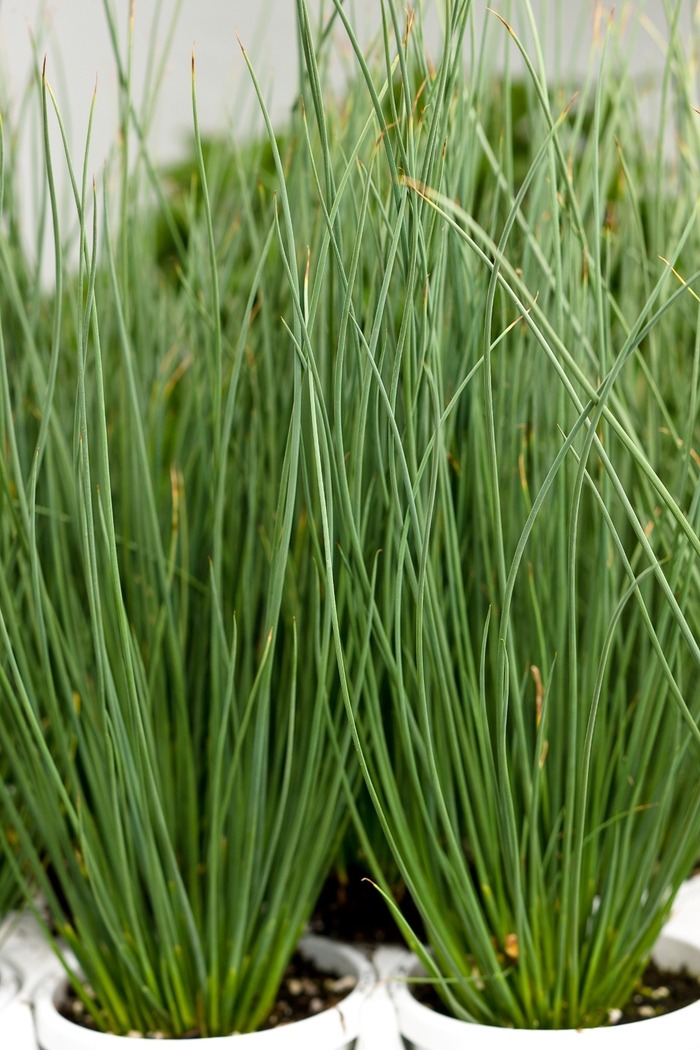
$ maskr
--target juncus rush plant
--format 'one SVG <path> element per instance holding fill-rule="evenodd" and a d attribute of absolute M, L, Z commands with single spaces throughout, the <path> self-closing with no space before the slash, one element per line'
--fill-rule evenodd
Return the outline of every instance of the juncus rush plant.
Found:
<path fill-rule="evenodd" d="M 288 272 L 300 333 L 292 333 L 309 389 L 310 443 L 340 679 L 363 772 L 394 857 L 425 922 L 432 952 L 410 940 L 455 1016 L 494 1025 L 554 1028 L 598 1025 L 629 996 L 698 847 L 700 829 L 698 583 L 700 486 L 695 448 L 700 350 L 696 294 L 698 174 L 691 151 L 667 158 L 669 78 L 665 78 L 656 165 L 651 165 L 634 89 L 612 27 L 603 33 L 577 99 L 549 89 L 531 5 L 518 5 L 529 48 L 506 19 L 491 18 L 486 41 L 475 41 L 469 0 L 444 4 L 442 55 L 435 69 L 427 62 L 420 15 L 382 0 L 382 28 L 374 51 L 362 52 L 341 0 L 332 11 L 355 52 L 369 133 L 342 139 L 323 85 L 306 3 L 297 3 L 308 75 L 305 98 L 317 130 L 309 139 L 309 162 L 327 230 L 310 259 L 312 305 L 323 288 L 336 304 L 328 375 L 328 333 L 302 299 L 290 265 Z M 670 6 L 669 69 L 673 72 L 682 141 L 698 143 L 689 101 L 690 70 L 678 36 L 678 5 Z M 527 81 L 516 92 L 507 69 L 497 94 L 487 60 L 495 38 L 523 57 Z M 471 39 L 473 63 L 464 74 L 463 43 Z M 350 238 L 340 216 L 355 216 Z"/>
<path fill-rule="evenodd" d="M 10 177 L 0 183 L 0 213 L 4 210 L 9 216 L 0 241 L 0 306 L 3 316 L 13 315 L 7 326 L 11 339 L 19 338 L 22 329 L 33 346 L 39 324 L 35 316 L 30 319 L 33 305 L 31 291 L 36 286 L 36 274 L 28 264 L 21 240 L 21 229 L 13 192 L 16 188 L 13 175 L 15 150 L 9 151 L 9 156 L 5 157 L 3 123 L 0 115 L 0 157 L 3 170 L 9 169 Z M 23 868 L 25 875 L 31 877 L 24 863 L 19 836 L 13 827 L 5 828 L 4 847 L 0 853 L 0 923 L 9 911 L 21 904 L 22 895 L 16 875 L 17 868 Z M 14 488 L 6 479 L 0 488 L 0 544 L 3 550 L 3 558 L 15 556 L 15 539 L 12 525 Z M 17 789 L 7 757 L 0 744 L 0 777 L 4 783 L 6 791 L 15 796 Z M 30 365 L 29 354 L 13 363 L 16 371 L 23 373 L 25 382 Z M 20 799 L 16 796 L 16 803 L 22 810 L 26 821 L 28 815 Z M 12 308 L 21 304 L 19 312 Z"/>
<path fill-rule="evenodd" d="M 47 178 L 56 257 L 54 308 L 38 333 L 26 319 L 23 301 L 3 304 L 0 337 L 0 428 L 2 432 L 2 557 L 0 565 L 0 742 L 15 789 L 0 783 L 5 854 L 29 897 L 38 886 L 46 899 L 60 940 L 72 948 L 81 969 L 68 975 L 96 1028 L 106 1031 L 208 1036 L 253 1030 L 264 1021 L 338 842 L 344 811 L 342 784 L 350 740 L 333 658 L 330 607 L 322 587 L 303 501 L 302 453 L 303 367 L 277 320 L 285 308 L 271 198 L 255 188 L 255 150 L 249 151 L 236 213 L 221 227 L 221 201 L 210 196 L 197 120 L 193 58 L 193 94 L 197 179 L 189 199 L 186 246 L 144 144 L 135 171 L 123 160 L 117 233 L 111 232 L 107 202 L 88 181 L 89 131 L 82 173 L 77 178 L 66 150 L 79 224 L 78 278 L 65 278 L 48 131 L 50 120 L 61 120 L 45 77 L 41 93 Z M 154 188 L 178 253 L 174 282 L 165 279 L 158 258 Z M 123 65 L 123 149 L 134 117 L 127 60 Z M 13 860 L 12 838 L 20 839 L 32 877 Z M 279 198 L 289 226 L 290 205 L 283 190 Z M 283 164 L 275 144 L 272 158 L 280 176 Z M 300 322 L 289 316 L 300 341 Z"/>

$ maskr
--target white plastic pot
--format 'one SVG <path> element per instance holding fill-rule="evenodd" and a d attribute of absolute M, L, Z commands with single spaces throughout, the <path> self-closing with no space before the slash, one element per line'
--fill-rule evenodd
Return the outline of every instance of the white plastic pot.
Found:
<path fill-rule="evenodd" d="M 677 972 L 685 966 L 689 972 L 700 975 L 700 876 L 696 875 L 683 883 L 676 897 L 668 920 L 664 927 L 662 936 L 657 943 L 654 952 L 654 961 L 662 968 Z"/>
<path fill-rule="evenodd" d="M 394 969 L 391 985 L 400 1030 L 410 1050 L 574 1050 L 578 1048 L 596 1050 L 652 1050 L 700 1050 L 700 1001 L 672 1013 L 624 1025 L 583 1029 L 551 1030 L 519 1030 L 472 1024 L 437 1013 L 418 1002 L 411 993 L 407 984 L 401 982 L 401 977 L 416 976 L 424 972 L 416 956 L 407 952 L 402 963 Z M 674 929 L 672 937 L 667 937 L 665 928 L 658 941 L 654 953 L 654 960 L 671 970 L 685 968 L 700 975 L 700 944 L 693 943 L 693 938 L 683 939 L 680 930 Z"/>
<path fill-rule="evenodd" d="M 395 1007 L 389 989 L 390 985 L 386 979 L 408 954 L 405 949 L 395 946 L 385 946 L 375 949 L 372 959 L 378 980 L 370 992 L 363 1006 L 360 1034 L 354 1050 L 405 1050 L 405 1044 L 399 1032 Z"/>
<path fill-rule="evenodd" d="M 299 951 L 321 970 L 342 976 L 351 975 L 357 977 L 357 984 L 351 993 L 336 1006 L 307 1019 L 256 1033 L 208 1038 L 188 1045 L 200 1045 L 207 1050 L 350 1050 L 359 1033 L 363 1005 L 375 982 L 375 970 L 366 957 L 354 948 L 318 936 L 305 936 L 299 943 Z M 65 990 L 66 980 L 53 976 L 40 985 L 34 1000 L 35 1019 L 38 1043 L 41 1050 L 118 1050 L 117 1045 L 133 1048 L 134 1040 L 127 1037 L 93 1032 L 66 1019 L 58 1011 L 55 1005 Z M 158 1047 L 164 1050 L 183 1050 L 183 1040 L 163 1039 L 158 1041 Z"/>

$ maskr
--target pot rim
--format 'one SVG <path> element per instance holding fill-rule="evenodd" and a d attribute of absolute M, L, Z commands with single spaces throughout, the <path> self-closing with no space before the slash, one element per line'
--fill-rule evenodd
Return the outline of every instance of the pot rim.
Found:
<path fill-rule="evenodd" d="M 272 1029 L 251 1033 L 212 1037 L 191 1042 L 187 1045 L 200 1045 L 210 1050 L 252 1050 L 339 1050 L 358 1036 L 363 1004 L 376 980 L 374 968 L 365 955 L 349 945 L 314 935 L 305 935 L 299 942 L 299 950 L 323 969 L 339 969 L 343 975 L 350 974 L 357 977 L 357 985 L 340 1003 L 308 1018 Z M 116 1050 L 116 1041 L 134 1043 L 130 1037 L 91 1031 L 61 1016 L 55 1005 L 58 992 L 68 982 L 65 974 L 53 974 L 40 984 L 34 998 L 34 1007 L 38 1044 L 44 1050 Z M 183 1050 L 184 1042 L 179 1039 L 151 1040 L 164 1050 Z"/>
<path fill-rule="evenodd" d="M 416 1050 L 529 1050 L 541 1050 L 544 1045 L 559 1050 L 585 1046 L 608 1047 L 612 1050 L 658 1050 L 663 1040 L 674 1039 L 674 1050 L 696 1050 L 700 1045 L 700 1000 L 671 1013 L 618 1026 L 552 1030 L 504 1028 L 467 1022 L 437 1013 L 416 1000 L 401 977 L 415 976 L 421 966 L 417 956 L 407 952 L 405 958 L 392 972 L 390 982 L 401 1034 L 413 1043 Z M 689 958 L 697 957 L 697 947 L 689 940 L 685 942 Z M 663 933 L 656 946 L 663 946 Z"/>

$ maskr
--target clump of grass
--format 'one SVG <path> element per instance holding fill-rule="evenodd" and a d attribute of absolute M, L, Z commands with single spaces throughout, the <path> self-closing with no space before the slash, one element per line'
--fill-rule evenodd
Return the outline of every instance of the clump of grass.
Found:
<path fill-rule="evenodd" d="M 79 997 L 100 1031 L 212 1035 L 252 1031 L 265 1019 L 337 845 L 344 824 L 343 778 L 355 776 L 333 655 L 330 608 L 317 563 L 318 540 L 304 504 L 308 479 L 302 452 L 303 368 L 278 321 L 283 283 L 271 196 L 255 196 L 255 151 L 240 160 L 236 210 L 223 225 L 226 202 L 210 195 L 197 118 L 193 59 L 193 84 L 197 185 L 190 198 L 186 244 L 148 156 L 146 141 L 135 169 L 121 156 L 116 233 L 106 194 L 89 181 L 89 129 L 82 172 L 76 173 L 66 151 L 79 225 L 78 276 L 66 273 L 48 135 L 49 121 L 61 119 L 44 75 L 41 87 L 45 158 L 56 262 L 54 295 L 13 293 L 16 270 L 0 230 L 4 291 L 0 311 L 1 552 L 0 561 L 0 745 L 10 776 L 0 781 L 5 856 L 26 896 L 42 891 L 62 942 L 74 950 L 81 972 L 66 969 Z M 177 254 L 176 280 L 164 279 L 157 216 L 164 215 Z M 128 61 L 123 64 L 122 149 L 127 151 L 134 114 Z M 28 867 L 15 859 L 13 840 L 18 839 Z"/>
<path fill-rule="evenodd" d="M 700 830 L 698 642 L 698 439 L 697 170 L 691 149 L 666 150 L 672 84 L 679 142 L 698 142 L 689 101 L 691 70 L 676 29 L 680 3 L 673 6 L 657 143 L 650 147 L 613 25 L 601 39 L 577 99 L 548 84 L 529 1 L 520 7 L 533 41 L 529 51 L 511 26 L 493 18 L 490 31 L 526 63 L 528 162 L 516 172 L 510 73 L 495 95 L 486 46 L 474 40 L 470 0 L 444 3 L 444 48 L 435 69 L 428 62 L 420 10 L 403 19 L 392 0 L 382 0 L 382 25 L 374 50 L 363 54 L 340 0 L 332 5 L 356 55 L 358 76 L 349 113 L 339 116 L 324 87 L 306 3 L 297 1 L 307 72 L 309 201 L 293 213 L 322 209 L 325 226 L 311 247 L 308 294 L 291 267 L 301 242 L 282 235 L 297 326 L 292 336 L 308 388 L 308 436 L 342 689 L 366 783 L 399 869 L 425 921 L 433 953 L 415 947 L 456 1017 L 528 1029 L 599 1025 L 628 996 L 697 851 Z M 465 76 L 462 46 L 471 36 L 474 62 Z"/>
<path fill-rule="evenodd" d="M 75 190 L 81 242 L 79 279 L 64 281 L 58 228 L 54 313 L 27 311 L 31 297 L 4 283 L 2 384 L 1 741 L 16 794 L 0 784 L 4 812 L 96 997 L 72 979 L 100 1028 L 206 1034 L 254 1028 L 263 1018 L 342 828 L 342 792 L 354 808 L 351 732 L 383 834 L 425 922 L 434 954 L 417 950 L 456 1016 L 498 1024 L 546 1028 L 597 1024 L 631 989 L 697 849 L 700 813 L 698 780 L 697 423 L 696 170 L 691 149 L 665 153 L 672 90 L 679 142 L 696 143 L 689 64 L 672 21 L 657 145 L 650 150 L 614 31 L 572 106 L 573 84 L 548 86 L 535 32 L 525 82 L 493 81 L 487 44 L 475 40 L 469 0 L 445 2 L 442 57 L 431 65 L 420 18 L 385 0 L 375 47 L 363 53 L 341 0 L 317 32 L 298 0 L 304 98 L 282 146 L 267 120 L 268 145 L 206 157 L 223 175 L 212 195 L 198 134 L 195 180 L 172 207 L 144 152 L 134 178 L 123 155 L 119 226 L 112 240 L 83 178 Z M 340 101 L 329 94 L 324 73 L 335 28 L 348 34 L 359 70 Z M 127 62 L 122 64 L 124 144 L 134 115 Z M 491 39 L 519 48 L 520 40 L 492 18 Z M 370 831 L 356 820 L 364 848 L 383 882 Z M 154 191 L 161 219 L 142 206 Z M 464 76 L 465 40 L 474 60 Z M 271 167 L 280 197 L 270 200 Z"/>

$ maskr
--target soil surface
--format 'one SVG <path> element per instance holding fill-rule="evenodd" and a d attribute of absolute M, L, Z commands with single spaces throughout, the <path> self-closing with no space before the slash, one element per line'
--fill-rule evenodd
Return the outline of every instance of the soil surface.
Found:
<path fill-rule="evenodd" d="M 358 865 L 350 865 L 345 876 L 340 876 L 336 873 L 331 874 L 326 881 L 310 924 L 312 932 L 349 943 L 380 944 L 406 944 L 388 907 L 380 893 L 368 879 L 366 871 Z M 394 888 L 394 895 L 404 915 L 419 939 L 425 940 L 424 926 L 415 905 L 407 891 L 402 887 Z"/>
<path fill-rule="evenodd" d="M 286 971 L 273 1008 L 265 1023 L 261 1027 L 267 1029 L 307 1018 L 336 1005 L 350 993 L 358 980 L 353 976 L 334 977 L 317 969 L 314 964 L 295 953 Z"/>
<path fill-rule="evenodd" d="M 675 1011 L 689 1005 L 700 999 L 700 978 L 689 975 L 685 970 L 678 973 L 661 970 L 651 962 L 642 975 L 630 1000 L 621 1010 L 610 1010 L 610 1024 L 617 1025 L 635 1022 Z M 412 994 L 424 1005 L 444 1015 L 453 1016 L 440 998 L 434 986 L 427 984 L 415 984 L 410 986 Z"/>
<path fill-rule="evenodd" d="M 353 976 L 336 977 L 320 970 L 312 963 L 296 952 L 285 972 L 275 1003 L 266 1021 L 261 1025 L 261 1029 L 269 1029 L 305 1019 L 332 1007 L 340 1002 L 354 989 L 357 979 Z M 71 987 L 62 1005 L 58 1008 L 63 1017 L 83 1027 L 95 1030 L 94 1022 Z M 200 1038 L 200 1032 L 196 1030 L 178 1037 L 183 1040 Z M 146 1038 L 157 1039 L 165 1038 L 162 1032 L 148 1033 Z M 133 1038 L 143 1038 L 140 1033 L 133 1033 Z"/>
<path fill-rule="evenodd" d="M 617 1014 L 611 1011 L 611 1022 L 618 1024 L 628 1023 L 667 1013 L 671 1013 L 700 999 L 700 978 L 690 975 L 687 971 L 675 972 L 660 970 L 652 961 L 644 972 L 632 997 L 622 1010 L 622 1015 L 616 1020 Z"/>

